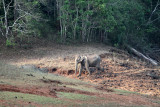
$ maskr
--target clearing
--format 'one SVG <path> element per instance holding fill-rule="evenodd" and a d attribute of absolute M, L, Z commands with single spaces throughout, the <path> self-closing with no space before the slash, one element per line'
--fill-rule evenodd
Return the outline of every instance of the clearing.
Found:
<path fill-rule="evenodd" d="M 134 107 L 141 106 L 155 106 L 160 107 L 160 68 L 151 66 L 147 63 L 131 55 L 124 51 L 115 48 L 100 44 L 94 44 L 87 45 L 83 44 L 80 46 L 67 46 L 44 42 L 42 46 L 34 46 L 33 48 L 25 50 L 26 49 L 7 49 L 2 45 L 0 49 L 0 106 L 41 106 L 57 106 L 85 106 L 102 107 L 111 106 L 115 107 L 120 106 L 136 106 Z M 77 54 L 89 55 L 96 54 L 100 55 L 102 59 L 101 66 L 104 67 L 104 71 L 97 71 L 93 68 L 91 68 L 92 73 L 91 76 L 87 76 L 87 72 L 84 71 L 81 77 L 77 77 L 74 73 L 74 59 Z"/>

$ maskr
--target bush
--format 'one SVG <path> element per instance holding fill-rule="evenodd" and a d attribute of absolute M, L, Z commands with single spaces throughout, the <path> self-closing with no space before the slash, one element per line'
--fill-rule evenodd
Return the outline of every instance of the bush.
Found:
<path fill-rule="evenodd" d="M 6 46 L 9 47 L 14 47 L 15 45 L 14 38 L 10 37 L 12 38 L 7 39 L 6 42 Z"/>

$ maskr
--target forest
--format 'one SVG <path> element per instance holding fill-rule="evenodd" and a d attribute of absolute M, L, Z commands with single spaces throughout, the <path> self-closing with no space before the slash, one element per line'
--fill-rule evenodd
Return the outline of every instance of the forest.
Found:
<path fill-rule="evenodd" d="M 6 46 L 16 46 L 20 44 L 26 43 L 30 43 L 33 38 L 44 38 L 50 41 L 57 43 L 67 44 L 88 43 L 102 43 L 120 48 L 124 48 L 128 45 L 133 47 L 144 53 L 154 52 L 159 50 L 160 44 L 160 7 L 160 0 L 0 0 L 0 37 L 6 44 Z"/>
<path fill-rule="evenodd" d="M 0 0 L 0 107 L 15 107 L 13 106 L 28 107 L 160 107 L 160 0 Z"/>

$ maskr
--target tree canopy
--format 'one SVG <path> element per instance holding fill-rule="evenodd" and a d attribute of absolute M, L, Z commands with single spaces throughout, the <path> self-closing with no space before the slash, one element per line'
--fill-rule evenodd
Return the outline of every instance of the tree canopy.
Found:
<path fill-rule="evenodd" d="M 160 0 L 0 0 L 0 38 L 6 38 L 6 43 L 13 45 L 16 38 L 20 38 L 21 42 L 25 38 L 39 37 L 46 38 L 55 42 L 64 43 L 71 43 L 94 42 L 98 42 L 112 45 L 118 47 L 122 47 L 126 45 L 130 45 L 138 48 L 144 50 L 153 46 L 160 46 L 160 10 Z"/>

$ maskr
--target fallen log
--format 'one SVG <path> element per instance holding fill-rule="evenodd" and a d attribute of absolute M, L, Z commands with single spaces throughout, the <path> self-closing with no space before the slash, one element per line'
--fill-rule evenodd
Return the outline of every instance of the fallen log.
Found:
<path fill-rule="evenodd" d="M 131 49 L 131 53 L 132 52 L 139 57 L 140 57 L 150 62 L 152 65 L 157 66 L 158 64 L 158 62 L 157 61 L 150 58 L 144 55 L 140 52 L 139 52 L 135 49 L 131 47 L 127 47 L 129 48 L 130 51 Z"/>

